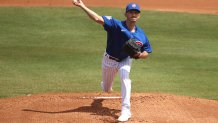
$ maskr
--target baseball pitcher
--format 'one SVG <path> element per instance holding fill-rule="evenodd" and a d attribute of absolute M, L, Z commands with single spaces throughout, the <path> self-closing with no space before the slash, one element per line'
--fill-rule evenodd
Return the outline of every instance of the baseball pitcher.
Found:
<path fill-rule="evenodd" d="M 101 16 L 96 13 L 88 8 L 86 6 L 81 0 L 73 0 L 73 4 L 79 7 L 86 12 L 89 18 L 103 26 L 105 31 L 107 32 L 107 44 L 106 49 L 103 56 L 102 65 L 102 79 L 101 86 L 103 91 L 108 92 L 112 92 L 113 81 L 116 74 L 118 73 L 120 74 L 122 102 L 121 114 L 117 121 L 127 121 L 131 116 L 130 103 L 131 85 L 131 81 L 129 77 L 131 66 L 132 59 L 143 59 L 147 58 L 149 54 L 152 50 L 151 46 L 147 37 L 143 30 L 135 24 L 140 17 L 140 9 L 139 5 L 135 3 L 131 3 L 126 6 L 125 14 L 126 20 L 122 21 L 116 19 L 111 16 Z"/>

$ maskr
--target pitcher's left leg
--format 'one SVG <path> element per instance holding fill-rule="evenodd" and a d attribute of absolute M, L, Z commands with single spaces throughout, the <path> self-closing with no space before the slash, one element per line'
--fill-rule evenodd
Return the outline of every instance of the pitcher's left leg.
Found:
<path fill-rule="evenodd" d="M 122 63 L 122 65 L 119 70 L 120 74 L 121 83 L 122 97 L 122 107 L 121 116 L 117 119 L 120 121 L 126 121 L 131 117 L 131 113 L 130 109 L 131 107 L 130 103 L 131 89 L 131 81 L 129 77 L 131 66 L 131 59 L 128 59 Z"/>

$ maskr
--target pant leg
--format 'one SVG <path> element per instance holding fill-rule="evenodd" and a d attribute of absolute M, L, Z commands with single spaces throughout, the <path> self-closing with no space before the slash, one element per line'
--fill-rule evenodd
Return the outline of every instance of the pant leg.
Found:
<path fill-rule="evenodd" d="M 121 83 L 122 103 L 122 112 L 120 113 L 126 112 L 124 113 L 129 113 L 127 114 L 131 115 L 130 109 L 131 105 L 130 103 L 131 89 L 131 81 L 129 77 L 131 66 L 132 59 L 128 58 L 126 59 L 120 63 L 119 68 L 120 77 Z"/>
<path fill-rule="evenodd" d="M 117 68 L 118 64 L 119 63 L 115 61 L 110 59 L 106 56 L 104 54 L 102 64 L 102 88 L 104 92 L 108 92 L 112 91 L 113 81 L 118 70 Z"/>

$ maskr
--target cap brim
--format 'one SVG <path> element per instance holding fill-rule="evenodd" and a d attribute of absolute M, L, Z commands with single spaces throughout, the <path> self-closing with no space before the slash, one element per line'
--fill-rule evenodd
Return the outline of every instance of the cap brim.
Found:
<path fill-rule="evenodd" d="M 125 12 L 127 12 L 133 10 L 138 11 L 140 14 L 141 11 L 137 9 L 130 9 Z"/>

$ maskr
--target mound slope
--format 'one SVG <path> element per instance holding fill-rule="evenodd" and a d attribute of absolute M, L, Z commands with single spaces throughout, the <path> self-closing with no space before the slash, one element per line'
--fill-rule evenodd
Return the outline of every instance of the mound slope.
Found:
<path fill-rule="evenodd" d="M 56 94 L 45 94 L 31 95 L 20 97 L 12 98 L 0 99 L 0 115 L 1 123 L 52 123 L 68 123 L 72 122 L 77 123 L 82 123 L 86 122 L 93 123 L 116 122 L 116 120 L 120 114 L 121 100 L 120 98 L 110 99 L 103 99 L 100 97 L 121 97 L 118 93 L 107 94 L 101 93 L 74 93 L 60 94 L 54 93 Z M 133 93 L 131 98 L 132 110 L 132 118 L 127 122 L 132 123 L 144 122 L 149 123 L 160 123 L 164 122 L 175 123 L 218 123 L 218 101 L 181 96 L 178 96 L 166 94 L 159 94 L 137 93 Z"/>

